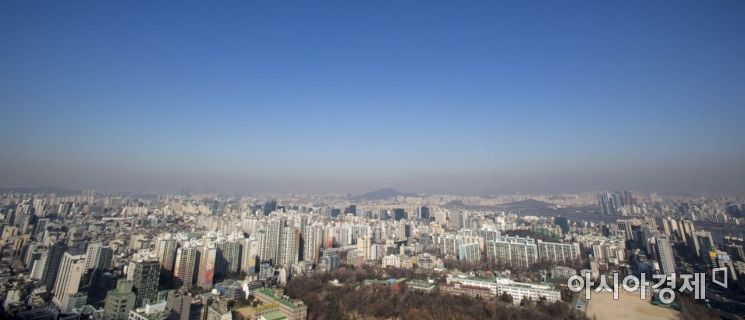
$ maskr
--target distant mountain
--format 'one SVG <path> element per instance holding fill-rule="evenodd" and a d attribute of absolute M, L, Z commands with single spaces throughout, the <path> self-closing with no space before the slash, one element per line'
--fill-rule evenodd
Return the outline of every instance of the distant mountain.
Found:
<path fill-rule="evenodd" d="M 369 200 L 367 201 L 382 200 L 392 198 L 399 196 L 417 196 L 413 193 L 404 193 L 392 188 L 384 188 L 373 191 L 360 195 L 352 197 L 352 199 L 359 200 Z"/>
<path fill-rule="evenodd" d="M 452 200 L 444 205 L 444 207 L 452 208 L 461 207 L 466 207 L 466 205 L 463 201 L 459 200 Z"/>
<path fill-rule="evenodd" d="M 80 194 L 80 191 L 46 186 L 40 187 L 8 187 L 0 188 L 0 194 L 4 194 L 10 192 L 25 194 L 49 194 L 53 193 L 59 195 L 71 195 Z"/>

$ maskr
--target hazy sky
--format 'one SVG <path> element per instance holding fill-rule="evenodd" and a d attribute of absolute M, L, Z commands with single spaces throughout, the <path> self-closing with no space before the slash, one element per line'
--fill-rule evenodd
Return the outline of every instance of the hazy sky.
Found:
<path fill-rule="evenodd" d="M 244 192 L 361 192 L 387 185 L 407 191 L 450 191 L 466 193 L 589 191 L 607 189 L 707 192 L 745 192 L 745 1 L 483 1 L 219 1 L 20 1 L 0 1 L 0 186 L 51 186 L 113 190 L 176 191 L 186 188 Z"/>

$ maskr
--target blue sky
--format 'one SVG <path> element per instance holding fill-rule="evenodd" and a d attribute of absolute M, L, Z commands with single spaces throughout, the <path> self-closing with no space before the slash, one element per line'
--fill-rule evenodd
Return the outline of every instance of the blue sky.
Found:
<path fill-rule="evenodd" d="M 0 102 L 2 115 L 0 185 L 44 185 L 111 190 L 173 191 L 187 188 L 247 192 L 359 192 L 387 185 L 410 191 L 449 191 L 465 193 L 568 192 L 613 189 L 701 192 L 745 192 L 745 1 L 517 1 L 513 2 L 363 1 L 290 2 L 284 1 L 189 2 L 115 1 L 3 1 L 0 5 Z"/>

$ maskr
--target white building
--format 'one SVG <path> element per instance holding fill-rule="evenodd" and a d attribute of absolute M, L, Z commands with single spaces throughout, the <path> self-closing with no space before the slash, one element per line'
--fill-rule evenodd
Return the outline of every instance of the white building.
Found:
<path fill-rule="evenodd" d="M 499 284 L 497 287 L 497 294 L 501 295 L 505 293 L 509 294 L 513 299 L 513 304 L 518 305 L 524 299 L 528 298 L 533 301 L 537 301 L 543 298 L 549 303 L 552 303 L 561 300 L 561 295 L 559 290 L 555 290 L 551 286 L 547 285 L 527 283 L 522 283 L 511 281 L 503 284 Z"/>
<path fill-rule="evenodd" d="M 78 293 L 84 275 L 87 270 L 85 255 L 75 255 L 65 252 L 61 261 L 59 269 L 53 290 L 53 302 L 60 308 L 63 304 L 63 300 L 68 295 L 73 295 Z"/>
<path fill-rule="evenodd" d="M 391 254 L 382 258 L 382 268 L 391 267 L 400 268 L 401 266 L 401 260 L 399 256 Z"/>

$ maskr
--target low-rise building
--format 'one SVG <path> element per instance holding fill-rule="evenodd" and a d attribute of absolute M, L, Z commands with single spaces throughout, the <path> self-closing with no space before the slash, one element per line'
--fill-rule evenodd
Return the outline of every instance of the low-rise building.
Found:
<path fill-rule="evenodd" d="M 303 320 L 307 318 L 307 307 L 303 301 L 290 299 L 289 297 L 283 295 L 280 290 L 267 289 L 266 288 L 255 291 L 254 294 L 255 298 L 259 301 L 266 304 L 276 304 L 278 310 L 286 316 L 288 320 Z"/>

